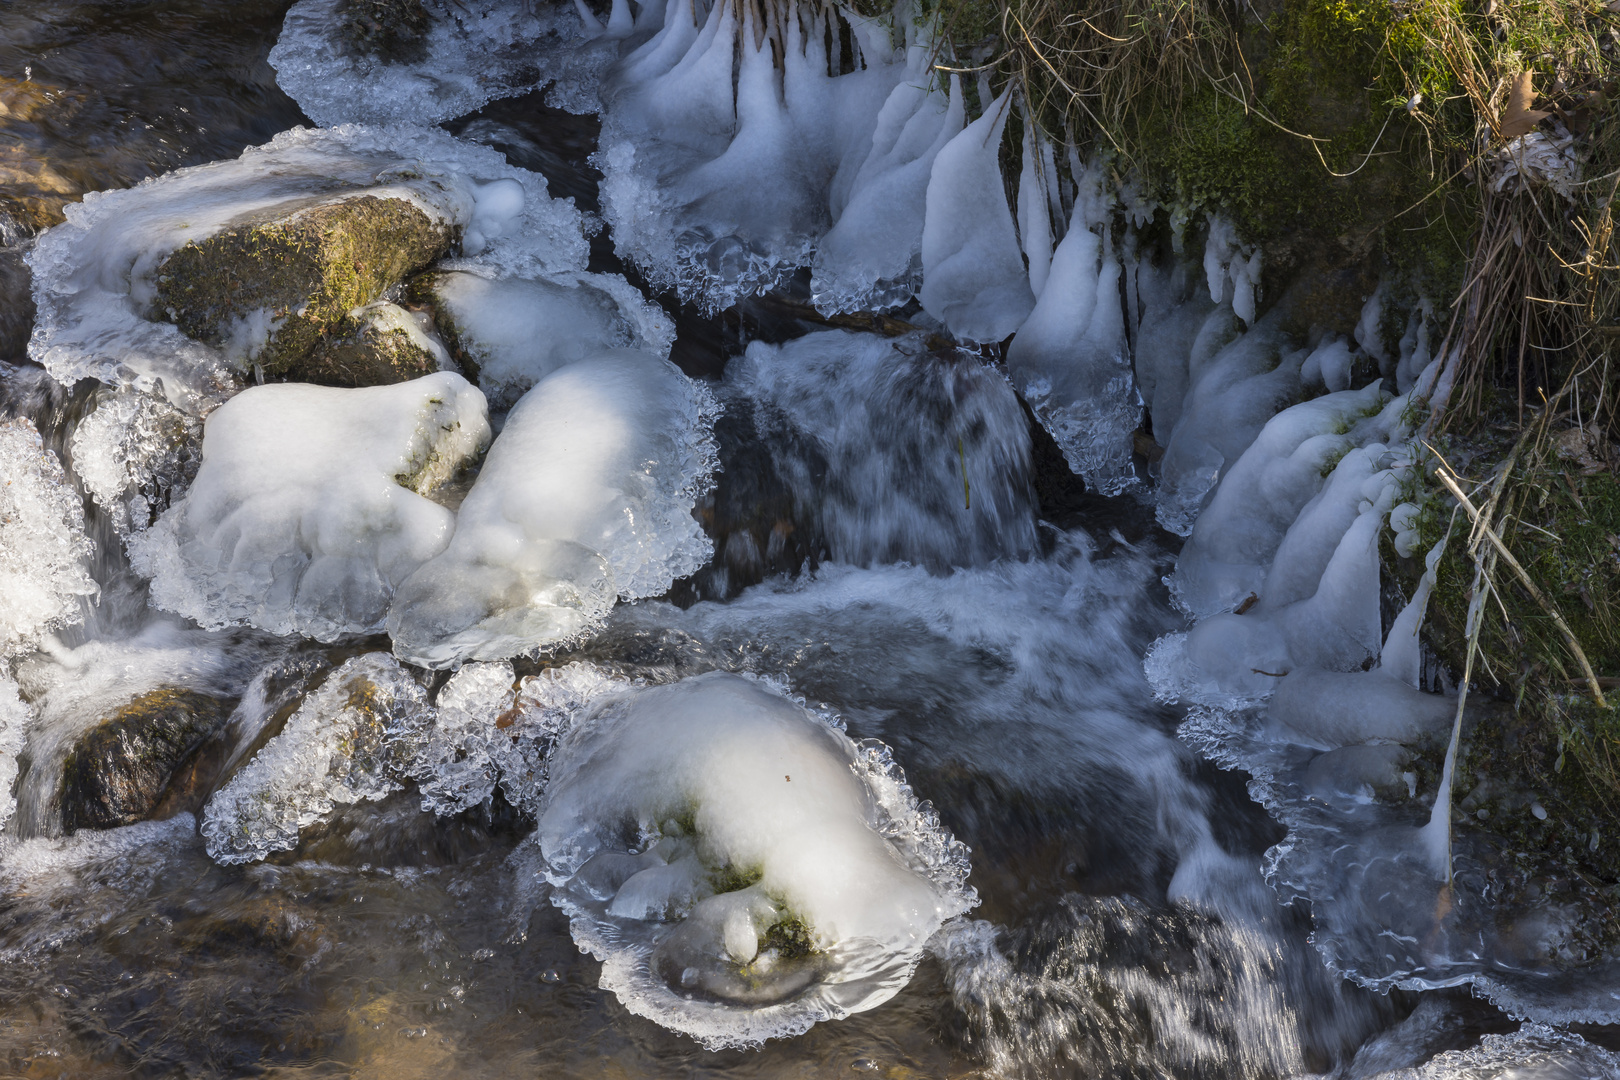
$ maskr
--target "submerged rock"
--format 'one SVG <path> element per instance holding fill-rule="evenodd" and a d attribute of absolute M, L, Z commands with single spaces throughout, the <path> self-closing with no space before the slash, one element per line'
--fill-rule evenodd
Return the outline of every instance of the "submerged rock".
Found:
<path fill-rule="evenodd" d="M 443 346 L 428 334 L 415 314 L 388 301 L 377 301 L 353 310 L 344 324 L 320 339 L 312 352 L 293 367 L 289 374 L 299 381 L 331 386 L 352 387 L 383 385 L 409 381 L 453 366 Z"/>
<path fill-rule="evenodd" d="M 60 793 L 64 829 L 70 833 L 82 828 L 112 828 L 174 813 L 199 807 L 215 772 L 201 759 L 207 743 L 220 733 L 231 712 L 231 702 L 187 689 L 165 688 L 146 692 L 83 732 L 64 760 Z"/>
<path fill-rule="evenodd" d="M 287 373 L 333 332 L 342 333 L 351 311 L 377 299 L 387 287 L 430 264 L 456 240 L 458 229 L 403 198 L 360 195 L 305 205 L 291 214 L 253 215 L 199 242 L 188 242 L 168 256 L 157 269 L 154 317 L 168 319 L 191 337 L 257 364 L 268 376 Z"/>
<path fill-rule="evenodd" d="M 422 60 L 426 55 L 425 38 L 432 25 L 430 17 L 421 0 L 345 0 L 341 8 L 342 36 L 346 44 L 357 52 L 393 62 L 409 62 Z"/>

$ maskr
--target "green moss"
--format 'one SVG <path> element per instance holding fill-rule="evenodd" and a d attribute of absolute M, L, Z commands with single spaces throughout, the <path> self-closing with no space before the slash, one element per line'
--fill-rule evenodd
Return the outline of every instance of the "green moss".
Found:
<path fill-rule="evenodd" d="M 408 200 L 365 195 L 334 202 L 317 203 L 267 220 L 249 220 L 176 250 L 158 267 L 153 317 L 169 319 L 190 336 L 222 348 L 241 348 L 233 339 L 245 319 L 271 319 L 273 328 L 252 359 L 267 375 L 282 375 L 310 355 L 326 336 L 342 331 L 350 311 L 378 298 L 387 287 L 422 269 L 446 250 L 455 238 L 453 230 L 434 221 Z"/>
<path fill-rule="evenodd" d="M 762 939 L 762 949 L 775 950 L 781 959 L 797 959 L 808 956 L 816 952 L 814 937 L 808 925 L 799 917 L 787 916 L 775 923 L 767 930 Z"/>
<path fill-rule="evenodd" d="M 711 872 L 710 883 L 715 893 L 719 894 L 747 888 L 759 882 L 763 875 L 763 868 L 758 866 L 739 867 L 729 863 L 719 869 Z"/>

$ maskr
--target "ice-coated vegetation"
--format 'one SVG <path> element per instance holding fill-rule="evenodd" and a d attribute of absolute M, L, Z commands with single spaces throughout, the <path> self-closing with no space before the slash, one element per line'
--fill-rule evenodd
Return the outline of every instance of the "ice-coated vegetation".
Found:
<path fill-rule="evenodd" d="M 623 349 L 563 367 L 535 384 L 514 406 L 460 510 L 448 545 L 401 584 L 386 623 L 397 655 L 416 663 L 443 668 L 467 659 L 498 659 L 572 642 L 596 627 L 617 599 L 657 595 L 705 562 L 713 546 L 690 514 L 695 498 L 710 486 L 715 460 L 710 431 L 714 408 L 711 395 L 668 362 L 646 353 Z"/>
<path fill-rule="evenodd" d="M 213 412 L 206 421 L 201 466 L 186 496 L 129 545 L 133 566 L 152 581 L 152 603 L 212 628 L 243 622 L 277 633 L 296 633 L 324 640 L 380 628 L 396 588 L 448 543 L 456 521 L 452 512 L 426 497 L 490 443 L 484 396 L 458 375 L 446 372 L 391 386 L 347 389 L 276 383 L 248 389 Z"/>
<path fill-rule="evenodd" d="M 876 1007 L 905 985 L 926 941 L 945 920 L 974 906 L 964 851 L 921 812 L 884 749 L 857 746 L 832 724 L 762 684 L 719 672 L 669 685 L 632 691 L 594 708 L 556 748 L 538 839 L 555 886 L 554 901 L 571 915 L 576 940 L 604 961 L 603 981 L 629 1009 L 719 1048 L 800 1033 L 817 1021 Z"/>

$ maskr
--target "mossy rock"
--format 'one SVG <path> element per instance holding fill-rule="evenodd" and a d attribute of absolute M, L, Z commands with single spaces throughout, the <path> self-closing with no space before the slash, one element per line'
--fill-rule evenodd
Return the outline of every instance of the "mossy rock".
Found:
<path fill-rule="evenodd" d="M 362 55 L 373 56 L 388 62 L 416 62 L 427 58 L 426 36 L 431 27 L 431 19 L 421 0 L 347 0 L 340 10 L 342 38 L 349 47 Z"/>
<path fill-rule="evenodd" d="M 221 762 L 205 751 L 222 731 L 233 705 L 227 701 L 187 689 L 165 688 L 143 694 L 87 730 L 77 740 L 64 761 L 60 797 L 64 829 L 70 833 L 82 828 L 111 828 L 200 808 Z"/>
<path fill-rule="evenodd" d="M 340 387 L 361 387 L 393 384 L 419 378 L 440 370 L 449 360 L 442 347 L 425 333 L 411 312 L 382 300 L 355 310 L 348 319 L 318 341 L 312 352 L 296 363 L 287 374 L 297 381 Z"/>
<path fill-rule="evenodd" d="M 188 335 L 258 365 L 267 376 L 284 375 L 321 345 L 323 337 L 349 329 L 349 314 L 441 256 L 456 238 L 456 228 L 435 221 L 407 199 L 361 195 L 350 198 L 321 202 L 273 217 L 251 217 L 199 242 L 190 242 L 169 255 L 157 269 L 153 317 L 170 320 Z"/>

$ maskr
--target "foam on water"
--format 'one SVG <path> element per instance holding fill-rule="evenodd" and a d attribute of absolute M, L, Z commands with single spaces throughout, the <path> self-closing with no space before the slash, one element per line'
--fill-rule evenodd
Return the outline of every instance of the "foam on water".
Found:
<path fill-rule="evenodd" d="M 38 311 L 29 354 L 66 385 L 88 376 L 108 384 L 163 395 L 172 405 L 199 415 L 237 391 L 250 364 L 251 342 L 245 337 L 239 350 L 216 349 L 187 337 L 174 324 L 148 318 L 156 290 L 150 274 L 168 254 L 189 241 L 202 240 L 248 214 L 284 207 L 290 212 L 312 198 L 337 199 L 368 194 L 407 199 L 433 219 L 465 231 L 464 257 L 446 264 L 452 268 L 475 267 L 500 275 L 582 269 L 588 253 L 580 216 L 570 203 L 550 200 L 542 177 L 508 165 L 499 153 L 427 128 L 346 126 L 323 130 L 293 129 L 235 159 L 178 170 L 121 191 L 93 193 L 66 208 L 67 221 L 44 233 L 29 256 Z"/>
<path fill-rule="evenodd" d="M 552 899 L 571 915 L 575 939 L 604 962 L 602 981 L 631 1011 L 698 1038 L 713 1050 L 799 1034 L 815 1022 L 869 1009 L 890 998 L 908 981 L 926 941 L 945 921 L 977 903 L 966 882 L 967 854 L 917 802 L 882 745 L 857 745 L 824 718 L 757 682 L 713 672 L 674 684 L 629 692 L 595 707 L 557 746 L 538 837 L 556 889 Z"/>
<path fill-rule="evenodd" d="M 601 354 L 558 370 L 537 383 L 513 408 L 460 510 L 447 548 L 415 570 L 399 589 L 386 623 L 397 654 L 415 663 L 444 668 L 468 659 L 498 659 L 572 642 L 593 630 L 617 599 L 657 595 L 707 561 L 713 546 L 690 513 L 695 500 L 712 485 L 715 456 L 712 439 L 714 403 L 708 392 L 664 359 L 628 350 Z"/>
<path fill-rule="evenodd" d="M 100 589 L 89 573 L 88 562 L 94 548 L 86 534 L 83 507 L 55 454 L 47 450 L 31 421 L 19 419 L 0 422 L 0 472 L 7 480 L 0 488 L 0 657 L 32 650 L 46 633 L 82 621 L 84 601 L 95 598 Z"/>
<path fill-rule="evenodd" d="M 281 634 L 296 633 L 324 640 L 380 628 L 396 587 L 449 542 L 455 515 L 426 497 L 490 443 L 484 396 L 456 373 L 442 372 L 391 386 L 344 389 L 298 384 L 272 384 L 250 388 L 213 412 L 206 421 L 202 464 L 188 493 L 148 530 L 131 538 L 129 548 L 133 568 L 152 579 L 151 603 L 213 628 L 244 622 Z"/>

